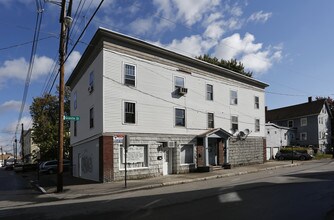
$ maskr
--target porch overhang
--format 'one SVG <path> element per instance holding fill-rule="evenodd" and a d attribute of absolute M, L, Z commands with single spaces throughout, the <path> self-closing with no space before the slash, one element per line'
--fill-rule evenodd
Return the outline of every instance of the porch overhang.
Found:
<path fill-rule="evenodd" d="M 210 166 L 209 161 L 209 141 L 213 139 L 220 139 L 224 141 L 226 148 L 225 146 L 226 153 L 224 153 L 224 163 L 228 163 L 228 144 L 230 137 L 234 136 L 233 135 L 221 128 L 216 128 L 207 131 L 197 136 L 198 138 L 202 138 L 203 139 L 204 155 L 204 167 L 208 167 Z"/>
<path fill-rule="evenodd" d="M 209 138 L 223 138 L 225 139 L 229 137 L 233 136 L 233 135 L 221 128 L 214 128 L 216 129 L 212 129 L 205 132 L 197 136 L 199 137 L 206 138 L 206 137 Z"/>

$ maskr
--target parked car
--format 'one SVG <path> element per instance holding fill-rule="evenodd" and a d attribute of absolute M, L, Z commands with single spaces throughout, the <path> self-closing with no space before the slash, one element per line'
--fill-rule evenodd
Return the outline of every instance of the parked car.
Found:
<path fill-rule="evenodd" d="M 281 160 L 291 160 L 292 158 L 296 160 L 308 160 L 313 158 L 314 157 L 306 152 L 303 152 L 293 151 L 293 154 L 290 150 L 289 152 L 285 151 L 283 152 L 279 151 L 275 156 L 276 159 Z"/>
<path fill-rule="evenodd" d="M 56 160 L 51 160 L 49 161 L 45 161 L 40 163 L 39 167 L 39 171 L 40 173 L 53 174 L 57 172 L 58 165 L 58 161 Z M 63 159 L 63 169 L 64 171 L 68 171 L 70 167 L 71 163 L 70 160 Z"/>
<path fill-rule="evenodd" d="M 15 159 L 14 158 L 10 158 L 6 160 L 5 159 L 5 163 L 4 167 L 5 165 L 5 170 L 12 170 L 14 167 L 15 163 Z"/>

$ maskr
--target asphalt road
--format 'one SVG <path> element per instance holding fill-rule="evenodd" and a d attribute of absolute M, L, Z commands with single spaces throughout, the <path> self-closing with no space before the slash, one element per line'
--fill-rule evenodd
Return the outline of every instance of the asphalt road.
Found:
<path fill-rule="evenodd" d="M 23 204 L 18 207 L 12 206 L 0 209 L 0 217 L 10 217 L 10 219 L 52 219 L 160 219 L 207 219 L 211 218 L 218 219 L 298 219 L 334 219 L 333 211 L 334 205 L 334 174 L 333 170 L 334 164 L 332 160 L 308 162 L 301 166 L 231 177 L 192 183 L 112 195 L 108 195 L 68 200 L 57 200 L 47 201 L 47 195 L 39 196 L 40 202 L 44 198 L 44 202 L 37 203 Z"/>

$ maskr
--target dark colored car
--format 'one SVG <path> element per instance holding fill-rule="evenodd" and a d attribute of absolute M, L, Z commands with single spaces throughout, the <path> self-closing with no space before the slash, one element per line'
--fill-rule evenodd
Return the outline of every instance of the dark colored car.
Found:
<path fill-rule="evenodd" d="M 39 166 L 39 171 L 40 173 L 53 174 L 57 172 L 58 165 L 58 161 L 56 160 L 50 160 L 52 161 L 48 161 L 42 162 Z M 64 171 L 68 171 L 70 167 L 71 163 L 69 160 L 64 159 L 63 162 L 63 169 Z"/>
<path fill-rule="evenodd" d="M 275 157 L 275 158 L 279 160 L 291 160 L 292 158 L 296 160 L 306 160 L 313 159 L 311 158 L 314 157 L 309 154 L 305 152 L 305 153 L 295 151 L 294 150 L 293 155 L 291 151 L 289 152 L 282 152 L 278 151 Z"/>
<path fill-rule="evenodd" d="M 15 163 L 15 159 L 14 158 L 10 158 L 6 160 L 5 159 L 5 163 L 4 167 L 5 165 L 5 170 L 12 170 L 14 167 Z"/>

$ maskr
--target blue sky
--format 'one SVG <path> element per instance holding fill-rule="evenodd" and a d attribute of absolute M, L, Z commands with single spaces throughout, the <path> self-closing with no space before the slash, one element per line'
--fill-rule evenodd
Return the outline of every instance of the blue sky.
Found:
<path fill-rule="evenodd" d="M 266 105 L 271 109 L 306 102 L 308 96 L 334 96 L 332 71 L 334 46 L 333 40 L 334 0 L 265 0 L 242 0 L 238 1 L 218 0 L 105 0 L 101 8 L 96 15 L 66 64 L 66 73 L 67 77 L 79 59 L 95 31 L 100 26 L 150 42 L 189 56 L 196 56 L 207 53 L 225 59 L 235 58 L 241 61 L 248 70 L 253 71 L 255 78 L 271 85 L 266 90 Z M 8 152 L 12 151 L 13 139 L 18 121 L 30 57 L 33 37 L 36 21 L 37 9 L 35 0 L 0 0 L 0 24 L 2 28 L 0 46 L 0 145 Z M 34 97 L 42 96 L 43 92 L 50 89 L 48 83 L 58 55 L 60 25 L 59 20 L 60 7 L 55 4 L 42 2 L 43 10 L 43 17 L 36 54 L 34 67 L 31 78 L 26 103 L 20 123 L 24 123 L 25 129 L 31 126 L 29 107 Z M 77 40 L 81 32 L 100 2 L 99 0 L 74 0 L 73 15 L 79 9 L 74 21 L 70 38 L 70 50 Z"/>

